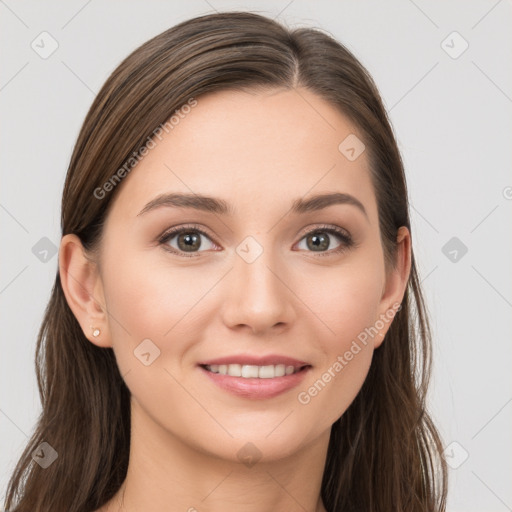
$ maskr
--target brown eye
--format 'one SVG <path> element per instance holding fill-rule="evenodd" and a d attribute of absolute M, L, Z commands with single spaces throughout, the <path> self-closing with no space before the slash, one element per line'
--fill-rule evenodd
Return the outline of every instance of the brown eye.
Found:
<path fill-rule="evenodd" d="M 308 248 L 314 251 L 319 250 L 325 250 L 329 249 L 330 243 L 330 236 L 326 233 L 321 232 L 317 232 L 311 235 L 307 235 L 306 239 Z"/>
<path fill-rule="evenodd" d="M 177 244 L 179 249 L 188 252 L 198 250 L 201 246 L 201 235 L 193 232 L 185 232 L 177 235 Z"/>
<path fill-rule="evenodd" d="M 171 248 L 167 249 L 175 253 L 189 253 L 202 252 L 198 249 L 210 249 L 216 246 L 211 241 L 208 235 L 203 231 L 197 228 L 184 227 L 172 230 L 163 235 L 163 236 L 158 242 Z M 203 238 L 207 238 L 207 243 L 203 243 Z"/>
<path fill-rule="evenodd" d="M 352 238 L 344 231 L 338 228 L 330 227 L 318 228 L 306 234 L 301 240 L 299 247 L 310 252 L 325 253 L 329 254 L 338 253 L 353 246 Z M 332 239 L 337 237 L 338 241 L 338 245 L 333 246 Z M 300 244 L 304 241 L 306 246 L 300 247 Z"/>

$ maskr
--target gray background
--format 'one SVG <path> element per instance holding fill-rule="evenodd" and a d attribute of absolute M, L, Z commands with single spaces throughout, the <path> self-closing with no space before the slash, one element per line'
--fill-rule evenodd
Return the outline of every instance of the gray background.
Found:
<path fill-rule="evenodd" d="M 512 177 L 511 173 L 512 89 L 511 1 L 310 1 L 153 1 L 101 0 L 54 2 L 0 0 L 1 53 L 0 106 L 3 124 L 0 145 L 2 181 L 0 197 L 0 227 L 2 235 L 2 259 L 0 279 L 0 310 L 2 353 L 0 359 L 0 485 L 2 502 L 8 478 L 41 410 L 33 365 L 36 337 L 58 265 L 56 254 L 42 255 L 41 248 L 60 242 L 60 201 L 66 169 L 78 131 L 95 94 L 119 61 L 143 42 L 180 21 L 216 10 L 250 10 L 275 17 L 290 26 L 317 26 L 329 32 L 353 51 L 374 77 L 390 115 L 405 163 L 411 200 L 414 245 L 432 319 L 435 341 L 435 363 L 429 405 L 445 442 L 450 469 L 449 511 L 512 511 L 512 451 L 511 318 L 512 300 L 511 271 Z M 45 30 L 59 44 L 56 51 L 44 60 L 30 45 L 51 49 L 49 36 L 38 36 Z"/>

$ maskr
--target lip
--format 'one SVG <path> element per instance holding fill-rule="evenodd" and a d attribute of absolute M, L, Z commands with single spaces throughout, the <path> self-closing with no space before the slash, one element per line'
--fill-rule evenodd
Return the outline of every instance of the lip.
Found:
<path fill-rule="evenodd" d="M 304 366 L 311 366 L 309 363 L 286 356 L 274 354 L 271 354 L 263 356 L 255 356 L 247 354 L 240 354 L 238 355 L 234 355 L 203 361 L 199 363 L 200 366 L 211 365 L 227 365 L 231 364 L 250 365 L 260 366 L 284 364 L 286 366 L 293 366 L 296 370 Z"/>
<path fill-rule="evenodd" d="M 231 393 L 239 397 L 257 400 L 270 399 L 292 389 L 300 384 L 312 366 L 308 365 L 297 372 L 289 375 L 265 379 L 255 378 L 234 377 L 211 372 L 202 366 L 199 366 L 200 371 L 204 373 L 209 379 L 222 389 Z M 241 364 L 233 362 L 226 364 Z M 233 359 L 228 360 L 233 361 Z"/>

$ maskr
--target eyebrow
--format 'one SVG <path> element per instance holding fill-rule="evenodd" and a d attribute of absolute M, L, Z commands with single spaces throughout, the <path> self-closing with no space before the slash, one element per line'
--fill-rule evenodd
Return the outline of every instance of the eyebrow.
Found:
<path fill-rule="evenodd" d="M 190 208 L 215 214 L 233 216 L 235 211 L 227 202 L 221 199 L 203 195 L 193 194 L 169 193 L 171 194 L 161 194 L 146 204 L 144 208 L 136 215 L 139 216 L 154 209 L 162 207 Z M 345 204 L 354 206 L 362 212 L 368 220 L 368 215 L 362 203 L 356 198 L 349 194 L 336 192 L 315 195 L 306 199 L 302 198 L 295 199 L 292 203 L 291 212 L 297 214 L 303 214 L 309 212 L 322 210 L 332 205 L 341 204 Z"/>

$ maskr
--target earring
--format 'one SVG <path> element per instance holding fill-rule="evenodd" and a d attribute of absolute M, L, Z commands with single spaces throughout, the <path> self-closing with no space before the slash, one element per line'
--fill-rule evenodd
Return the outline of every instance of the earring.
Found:
<path fill-rule="evenodd" d="M 94 328 L 93 331 L 93 335 L 94 337 L 98 337 L 100 334 L 100 329 L 98 328 Z"/>

